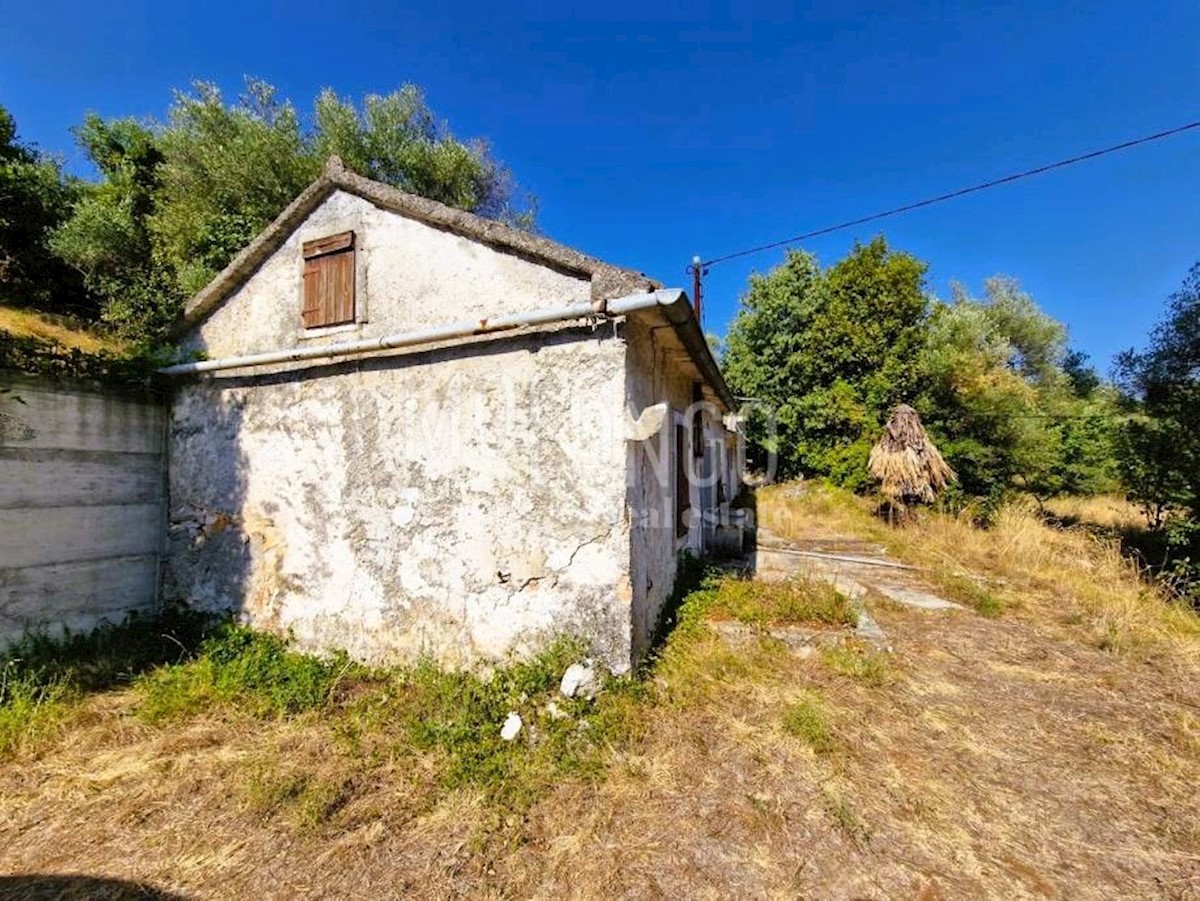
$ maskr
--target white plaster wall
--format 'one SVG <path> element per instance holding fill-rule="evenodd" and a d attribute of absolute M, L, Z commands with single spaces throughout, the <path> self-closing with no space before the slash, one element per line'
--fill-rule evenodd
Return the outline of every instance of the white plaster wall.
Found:
<path fill-rule="evenodd" d="M 339 191 L 329 196 L 239 290 L 218 307 L 185 342 L 186 348 L 202 350 L 211 358 L 321 342 L 355 340 L 426 326 L 444 324 L 590 300 L 590 282 L 586 277 L 564 274 L 516 256 L 378 208 L 355 195 Z M 361 323 L 317 338 L 303 336 L 300 319 L 301 301 L 302 242 L 348 229 L 354 229 L 359 258 L 358 297 Z"/>
<path fill-rule="evenodd" d="M 647 441 L 629 442 L 627 449 L 627 501 L 631 520 L 630 552 L 633 599 L 633 639 L 635 656 L 640 656 L 647 648 L 664 606 L 674 587 L 678 558 L 686 550 L 700 555 L 704 550 L 704 531 L 695 516 L 686 536 L 677 537 L 674 520 L 674 427 L 678 422 L 686 426 L 685 453 L 692 457 L 692 432 L 685 414 L 692 402 L 692 378 L 678 362 L 683 349 L 673 341 L 670 328 L 656 326 L 635 317 L 626 324 L 627 360 L 626 406 L 628 415 L 635 421 L 647 407 L 666 402 L 671 411 L 661 431 Z M 713 439 L 724 435 L 720 420 L 706 415 L 705 430 Z M 700 511 L 700 492 L 695 484 L 688 486 L 692 513 Z"/>
<path fill-rule="evenodd" d="M 169 593 L 206 608 L 236 608 L 250 623 L 292 632 L 307 649 L 342 648 L 361 659 L 384 663 L 429 654 L 448 664 L 464 664 L 532 650 L 551 634 L 581 633 L 616 670 L 628 667 L 632 655 L 630 562 L 621 425 L 625 399 L 625 347 L 610 329 L 572 328 L 545 335 L 513 336 L 421 353 L 392 354 L 291 371 L 248 371 L 183 384 L 175 395 L 171 420 Z M 367 335 L 589 298 L 588 283 L 377 209 L 351 195 L 337 194 L 238 292 L 201 325 L 189 343 L 213 356 L 265 350 L 299 341 L 299 241 L 324 227 L 335 232 L 353 217 L 366 267 Z"/>

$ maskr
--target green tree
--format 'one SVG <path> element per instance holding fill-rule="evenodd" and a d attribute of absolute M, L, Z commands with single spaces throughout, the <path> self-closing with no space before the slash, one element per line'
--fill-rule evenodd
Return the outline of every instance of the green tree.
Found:
<path fill-rule="evenodd" d="M 192 93 L 176 92 L 165 127 L 156 130 L 155 140 L 162 157 L 149 225 L 154 246 L 162 265 L 173 271 L 178 291 L 186 297 L 201 289 L 320 172 L 322 163 L 312 152 L 295 108 L 265 82 L 250 80 L 236 103 L 227 105 L 215 85 L 197 81 Z"/>
<path fill-rule="evenodd" d="M 56 252 L 83 273 L 89 287 L 103 300 L 103 317 L 131 338 L 160 341 L 186 297 L 203 287 L 320 172 L 328 155 L 337 152 L 352 171 L 458 207 L 532 228 L 532 211 L 516 207 L 513 179 L 480 142 L 461 142 L 430 112 L 420 91 L 409 84 L 389 96 L 368 96 L 362 109 L 326 90 L 318 99 L 311 123 L 265 81 L 248 80 L 244 94 L 229 104 L 214 85 L 197 81 L 190 92 L 176 92 L 164 124 L 88 117 L 75 136 L 101 174 L 101 181 L 85 188 L 68 221 L 60 227 L 53 241 Z"/>
<path fill-rule="evenodd" d="M 865 488 L 867 456 L 892 406 L 902 401 L 913 403 L 943 455 L 959 474 L 961 491 L 970 496 L 997 498 L 1016 486 L 1041 498 L 1068 491 L 1103 491 L 1114 485 L 1113 438 L 1117 396 L 1086 364 L 1086 357 L 1068 352 L 1065 327 L 1041 311 L 1016 280 L 1002 275 L 986 280 L 984 297 L 977 300 L 956 284 L 951 303 L 930 302 L 924 290 L 925 264 L 907 254 L 891 251 L 882 238 L 854 248 L 847 257 L 824 271 L 808 253 L 790 252 L 783 265 L 766 275 L 754 275 L 726 339 L 722 364 L 733 392 L 758 400 L 747 425 L 752 444 L 777 455 L 779 475 L 824 475 L 847 487 Z M 771 433 L 767 411 L 773 411 L 777 432 Z"/>
<path fill-rule="evenodd" d="M 780 475 L 824 475 L 856 488 L 864 485 L 870 444 L 892 405 L 913 396 L 917 383 L 917 358 L 923 347 L 927 302 L 924 287 L 925 264 L 908 254 L 890 250 L 882 237 L 855 247 L 845 258 L 823 272 L 810 254 L 790 252 L 782 266 L 765 276 L 754 276 L 729 333 L 722 362 L 733 392 L 751 397 L 775 411 L 778 428 L 777 444 L 766 449 L 777 452 Z M 753 417 L 749 424 L 752 438 L 766 443 L 765 423 Z"/>
<path fill-rule="evenodd" d="M 348 167 L 359 174 L 450 205 L 526 228 L 534 226 L 533 198 L 525 197 L 523 207 L 517 203 L 517 190 L 510 171 L 492 157 L 486 142 L 479 139 L 465 142 L 456 139 L 446 123 L 436 118 L 418 87 L 409 83 L 389 95 L 366 95 L 361 110 L 352 102 L 327 89 L 317 98 L 315 149 L 320 160 L 337 154 Z"/>
<path fill-rule="evenodd" d="M 1086 359 L 1067 350 L 1065 326 L 1043 313 L 1013 277 L 999 276 L 986 280 L 984 299 L 973 299 L 961 285 L 955 285 L 953 302 L 934 306 L 922 361 L 923 393 L 919 403 L 931 432 L 940 438 L 943 453 L 959 475 L 961 488 L 969 495 L 995 497 L 1016 486 L 1042 499 L 1064 492 L 1088 493 L 1108 489 L 1114 485 L 1112 433 L 1117 415 L 1116 398 L 1085 365 Z"/>
<path fill-rule="evenodd" d="M 67 217 L 76 195 L 76 184 L 65 177 L 60 163 L 18 140 L 15 120 L 7 110 L 0 106 L 0 302 L 33 307 L 52 312 L 94 315 L 96 308 L 77 273 L 50 252 L 49 243 L 52 233 Z"/>
<path fill-rule="evenodd" d="M 1120 446 L 1120 469 L 1131 497 L 1145 507 L 1160 525 L 1168 511 L 1178 508 L 1193 520 L 1200 518 L 1200 263 L 1191 269 L 1180 290 L 1169 298 L 1165 319 L 1153 329 L 1147 347 L 1140 351 L 1130 349 L 1118 357 L 1118 370 L 1122 386 L 1137 406 L 1137 412 L 1122 431 Z"/>
<path fill-rule="evenodd" d="M 151 129 L 131 119 L 104 120 L 91 113 L 74 132 L 77 141 L 102 175 L 98 182 L 84 186 L 71 215 L 52 236 L 52 250 L 82 273 L 88 289 L 102 301 L 101 317 L 128 337 L 149 340 L 162 334 L 175 316 L 181 298 L 157 254 L 148 223 L 155 207 L 163 156 Z"/>

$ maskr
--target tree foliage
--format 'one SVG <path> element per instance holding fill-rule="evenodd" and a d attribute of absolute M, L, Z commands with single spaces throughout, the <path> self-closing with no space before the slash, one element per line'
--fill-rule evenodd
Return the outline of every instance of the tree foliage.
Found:
<path fill-rule="evenodd" d="M 774 411 L 778 422 L 778 444 L 768 449 L 778 453 L 780 475 L 789 476 L 800 473 L 830 475 L 844 484 L 863 485 L 871 443 L 893 404 L 910 397 L 915 387 L 915 361 L 921 346 L 927 306 L 924 291 L 925 265 L 908 254 L 893 252 L 882 238 L 855 247 L 846 258 L 825 271 L 805 252 L 791 252 L 782 266 L 766 276 L 755 275 L 730 330 L 722 360 L 733 392 L 755 399 Z M 752 435 L 765 442 L 764 423 L 751 419 Z"/>
<path fill-rule="evenodd" d="M 1192 268 L 1179 291 L 1169 298 L 1165 318 L 1151 333 L 1147 347 L 1140 351 L 1131 349 L 1118 357 L 1118 368 L 1121 384 L 1135 405 L 1135 413 L 1122 431 L 1120 461 L 1122 474 L 1132 497 L 1143 505 L 1155 520 L 1161 523 L 1171 511 L 1179 511 L 1192 520 L 1200 518 L 1200 263 Z"/>
<path fill-rule="evenodd" d="M 100 300 L 102 317 L 129 337 L 152 340 L 163 333 L 177 312 L 179 297 L 158 257 L 150 229 L 150 217 L 155 209 L 163 156 L 151 129 L 131 119 L 103 120 L 92 113 L 74 132 L 77 140 L 102 177 L 98 182 L 84 187 L 71 215 L 53 235 L 52 246 L 55 252 L 82 273 L 88 290 Z"/>
<path fill-rule="evenodd" d="M 94 314 L 95 310 L 79 276 L 49 249 L 50 235 L 68 216 L 77 192 L 77 184 L 66 178 L 58 161 L 19 141 L 15 120 L 5 108 L 0 107 L 0 302 L 62 313 Z"/>
<path fill-rule="evenodd" d="M 729 333 L 722 362 L 733 392 L 756 399 L 775 413 L 778 432 L 773 447 L 781 476 L 822 475 L 851 488 L 865 487 L 867 454 L 892 406 L 903 401 L 916 406 L 933 439 L 960 477 L 960 490 L 971 497 L 995 497 L 1016 486 L 1041 497 L 1067 491 L 1099 491 L 1113 486 L 1113 428 L 1117 397 L 1086 364 L 1086 358 L 1067 349 L 1065 327 L 1042 312 L 1014 279 L 1002 276 L 987 280 L 983 299 L 975 299 L 958 285 L 949 304 L 930 298 L 924 280 L 927 265 L 908 254 L 894 251 L 880 238 L 854 247 L 844 260 L 823 271 L 810 255 L 795 251 L 772 273 L 753 277 Z M 763 415 L 750 418 L 751 438 L 765 444 L 770 438 Z"/>
<path fill-rule="evenodd" d="M 74 134 L 101 175 L 100 181 L 84 186 L 69 218 L 55 231 L 53 250 L 82 273 L 89 290 L 101 301 L 103 318 L 128 337 L 152 342 L 162 338 L 185 298 L 205 285 L 320 172 L 328 155 L 337 153 L 352 171 L 467 210 L 532 228 L 532 211 L 518 208 L 512 177 L 481 142 L 460 142 L 428 107 L 420 90 L 410 84 L 387 96 L 367 96 L 361 107 L 328 91 L 321 93 L 309 122 L 268 83 L 248 79 L 244 93 L 228 103 L 215 85 L 201 82 L 175 94 L 165 122 L 139 122 L 129 119 L 104 120 L 92 114 Z"/>
<path fill-rule="evenodd" d="M 922 394 L 917 404 L 927 411 L 927 424 L 944 442 L 943 450 L 959 472 L 962 490 L 971 495 L 995 497 L 1012 487 L 1019 487 L 1042 499 L 1059 493 L 1093 493 L 1114 487 L 1113 446 L 1117 397 L 1086 364 L 1086 356 L 1068 350 L 1066 328 L 1040 310 L 1015 279 L 1001 275 L 985 281 L 983 299 L 973 299 L 961 285 L 955 285 L 952 303 L 934 303 L 922 364 Z"/>

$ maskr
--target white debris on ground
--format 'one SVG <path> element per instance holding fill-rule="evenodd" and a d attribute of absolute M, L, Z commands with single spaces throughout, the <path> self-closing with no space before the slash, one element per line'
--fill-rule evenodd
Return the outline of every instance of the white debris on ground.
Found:
<path fill-rule="evenodd" d="M 560 685 L 560 693 L 568 698 L 583 697 L 593 699 L 600 689 L 600 675 L 593 661 L 588 659 L 581 662 L 570 665 L 564 673 Z"/>
<path fill-rule="evenodd" d="M 519 714 L 515 712 L 510 712 L 507 716 L 501 728 L 500 735 L 504 741 L 513 741 L 517 736 L 522 728 L 523 722 Z"/>
<path fill-rule="evenodd" d="M 547 715 L 556 720 L 565 718 L 570 715 L 565 711 L 559 707 L 555 700 L 551 700 L 546 706 L 545 710 Z"/>

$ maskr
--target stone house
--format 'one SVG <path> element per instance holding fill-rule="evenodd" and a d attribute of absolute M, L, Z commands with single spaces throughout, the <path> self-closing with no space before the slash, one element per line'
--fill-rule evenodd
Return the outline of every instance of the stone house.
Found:
<path fill-rule="evenodd" d="M 187 362 L 166 368 L 173 381 L 169 422 L 169 518 L 164 593 L 207 609 L 235 609 L 248 623 L 290 632 L 308 650 L 342 648 L 358 658 L 381 663 L 431 654 L 451 666 L 529 652 L 553 634 L 582 634 L 612 669 L 623 671 L 645 651 L 683 552 L 705 553 L 722 510 L 740 488 L 740 455 L 731 398 L 684 293 L 547 240 L 351 174 L 337 159 L 187 307 L 177 335 Z"/>

